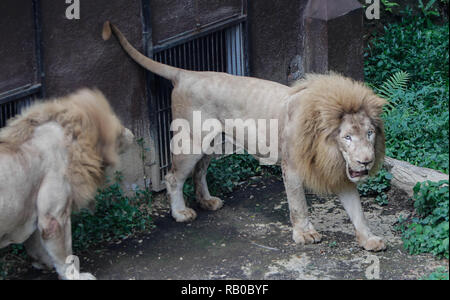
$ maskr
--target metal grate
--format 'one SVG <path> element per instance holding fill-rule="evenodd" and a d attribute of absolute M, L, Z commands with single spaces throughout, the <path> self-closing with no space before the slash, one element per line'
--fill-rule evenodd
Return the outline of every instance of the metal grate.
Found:
<path fill-rule="evenodd" d="M 157 61 L 180 68 L 196 71 L 210 71 L 225 72 L 236 75 L 247 75 L 247 58 L 245 50 L 245 21 L 241 18 L 239 21 L 220 27 L 214 31 L 206 33 L 195 35 L 183 40 L 179 40 L 153 49 L 153 58 Z M 156 123 L 158 128 L 157 135 L 157 144 L 159 155 L 159 172 L 154 174 L 159 174 L 159 178 L 152 178 L 152 184 L 159 182 L 160 187 L 152 187 L 156 190 L 163 189 L 164 178 L 171 166 L 170 141 L 172 137 L 170 130 L 170 124 L 172 120 L 171 109 L 171 97 L 172 86 L 171 82 L 158 76 L 155 76 L 155 84 L 156 88 L 153 95 L 156 112 Z"/>
<path fill-rule="evenodd" d="M 33 86 L 29 85 L 13 90 L 0 94 L 0 128 L 6 126 L 7 120 L 22 112 L 26 108 L 33 104 L 36 100 L 36 95 L 39 91 L 42 85 L 38 84 Z"/>

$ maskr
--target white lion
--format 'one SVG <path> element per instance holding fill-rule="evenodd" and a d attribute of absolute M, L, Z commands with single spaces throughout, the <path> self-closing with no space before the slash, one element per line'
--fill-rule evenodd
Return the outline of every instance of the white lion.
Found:
<path fill-rule="evenodd" d="M 96 279 L 93 275 L 86 273 L 76 274 L 77 270 L 73 270 L 75 278 L 70 277 L 66 261 L 72 254 L 71 217 L 72 210 L 87 207 L 93 199 L 97 188 L 103 181 L 105 167 L 113 165 L 118 161 L 118 154 L 124 151 L 132 141 L 134 137 L 130 131 L 123 127 L 101 92 L 84 89 L 64 98 L 44 102 L 31 107 L 22 114 L 9 121 L 8 126 L 0 130 L 0 249 L 10 244 L 25 243 L 26 248 L 31 257 L 44 265 L 55 269 L 61 279 Z"/>
<path fill-rule="evenodd" d="M 320 75 L 309 75 L 294 86 L 289 87 L 273 82 L 254 78 L 233 76 L 228 74 L 215 72 L 193 72 L 161 64 L 146 57 L 133 48 L 118 29 L 106 21 L 103 32 L 103 39 L 109 39 L 112 29 L 124 49 L 135 61 L 148 70 L 172 81 L 174 88 L 172 94 L 172 119 L 187 119 L 193 128 L 193 111 L 200 111 L 209 118 L 218 119 L 223 125 L 227 119 L 257 120 L 262 119 L 277 119 L 279 124 L 279 152 L 278 163 L 281 164 L 293 228 L 293 239 L 298 243 L 313 243 L 321 241 L 321 236 L 315 229 L 309 218 L 303 187 L 307 187 L 318 193 L 337 193 L 354 225 L 359 245 L 368 250 L 378 251 L 386 248 L 382 239 L 371 233 L 363 213 L 356 184 L 377 170 L 384 158 L 385 147 L 383 122 L 380 117 L 385 101 L 377 96 L 363 84 L 336 74 Z M 183 184 L 193 170 L 197 200 L 204 209 L 217 210 L 222 206 L 222 200 L 210 195 L 206 182 L 206 173 L 211 157 L 203 154 L 195 155 L 173 155 L 172 169 L 166 177 L 167 189 L 171 204 L 172 216 L 180 222 L 193 220 L 196 216 L 195 211 L 187 207 L 183 198 Z M 236 140 L 236 136 L 228 136 L 239 145 L 248 145 L 247 140 Z M 258 141 L 265 145 L 267 141 Z"/>

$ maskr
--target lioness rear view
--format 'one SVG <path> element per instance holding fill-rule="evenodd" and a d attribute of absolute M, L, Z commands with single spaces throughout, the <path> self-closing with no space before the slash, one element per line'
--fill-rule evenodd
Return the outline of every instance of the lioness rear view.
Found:
<path fill-rule="evenodd" d="M 293 239 L 298 243 L 313 243 L 321 241 L 321 236 L 315 229 L 309 218 L 303 187 L 307 187 L 318 193 L 337 193 L 356 229 L 356 233 L 358 244 L 368 250 L 378 251 L 386 248 L 383 240 L 371 233 L 363 213 L 356 184 L 371 174 L 375 173 L 384 158 L 384 130 L 380 115 L 385 102 L 363 84 L 336 74 L 322 75 L 309 75 L 292 87 L 254 78 L 232 76 L 227 74 L 214 72 L 195 72 L 179 69 L 156 62 L 144 56 L 134 49 L 116 27 L 106 22 L 103 31 L 103 39 L 109 39 L 112 30 L 127 53 L 138 63 L 145 68 L 172 81 L 174 87 L 172 95 L 172 111 L 173 119 L 184 119 L 193 122 L 193 111 L 201 111 L 203 115 L 219 120 L 223 125 L 226 119 L 263 119 L 277 119 L 279 124 L 279 152 L 278 163 L 281 164 L 293 228 Z M 196 217 L 196 212 L 187 207 L 183 198 L 183 184 L 192 171 L 195 184 L 197 201 L 204 209 L 217 210 L 222 206 L 222 200 L 210 195 L 205 178 L 210 156 L 204 155 L 182 155 L 174 155 L 172 169 L 166 177 L 167 191 L 170 198 L 172 215 L 179 222 L 190 221 Z M 248 145 L 248 140 L 236 140 L 238 145 Z M 257 153 L 254 157 L 261 158 Z"/>
<path fill-rule="evenodd" d="M 98 186 L 103 180 L 105 167 L 115 164 L 118 160 L 118 154 L 124 151 L 134 138 L 133 134 L 122 125 L 111 109 L 106 99 L 99 91 L 82 90 L 65 98 L 34 105 L 21 115 L 9 121 L 8 126 L 0 131 L 0 249 L 10 244 L 24 242 L 28 253 L 42 266 L 54 267 L 61 279 L 95 279 L 90 273 L 82 273 L 72 278 L 66 274 L 67 265 L 66 260 L 72 253 L 71 218 L 72 208 L 78 209 L 88 206 L 93 198 Z"/>

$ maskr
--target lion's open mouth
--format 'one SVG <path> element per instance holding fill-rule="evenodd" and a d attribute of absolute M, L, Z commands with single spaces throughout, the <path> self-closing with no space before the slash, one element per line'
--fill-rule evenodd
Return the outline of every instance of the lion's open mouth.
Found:
<path fill-rule="evenodd" d="M 352 178 L 356 178 L 368 175 L 368 170 L 359 171 L 355 171 L 349 168 L 348 170 L 349 172 L 350 177 Z"/>

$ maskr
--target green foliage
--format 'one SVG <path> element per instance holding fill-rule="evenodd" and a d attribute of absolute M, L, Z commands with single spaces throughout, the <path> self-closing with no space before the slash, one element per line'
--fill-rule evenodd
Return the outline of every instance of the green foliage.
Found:
<path fill-rule="evenodd" d="M 414 16 L 410 13 L 406 13 L 402 18 L 400 22 L 390 23 L 385 26 L 383 34 L 375 37 L 371 40 L 365 54 L 365 75 L 369 82 L 375 86 L 380 86 L 389 75 L 400 71 L 404 71 L 411 75 L 410 81 L 412 82 L 413 87 L 427 85 L 438 86 L 448 84 L 449 54 L 449 31 L 448 24 L 440 25 L 431 23 L 429 25 L 424 18 L 418 16 Z"/>
<path fill-rule="evenodd" d="M 390 101 L 384 117 L 386 138 L 387 155 L 419 166 L 432 168 L 448 173 L 449 159 L 449 115 L 448 111 L 449 97 L 449 79 L 448 75 L 449 63 L 449 33 L 448 24 L 440 25 L 429 23 L 422 17 L 413 16 L 408 12 L 400 22 L 386 25 L 384 34 L 373 39 L 367 50 L 365 70 L 366 78 L 379 94 Z M 390 79 L 388 74 L 394 74 Z M 410 86 L 406 85 L 409 80 Z"/>
<path fill-rule="evenodd" d="M 361 196 L 372 197 L 376 197 L 375 201 L 380 205 L 388 205 L 388 200 L 386 192 L 389 190 L 391 185 L 390 182 L 393 177 L 387 170 L 381 169 L 376 176 L 370 178 L 365 182 L 357 186 Z"/>
<path fill-rule="evenodd" d="M 152 226 L 152 220 L 149 213 L 149 209 L 151 204 L 151 193 L 147 190 L 136 190 L 133 197 L 128 197 L 123 191 L 120 185 L 122 179 L 120 173 L 116 173 L 116 177 L 114 182 L 99 191 L 95 198 L 96 202 L 96 210 L 94 214 L 87 210 L 83 210 L 73 215 L 72 220 L 73 246 L 74 252 L 78 252 L 98 243 L 123 239 L 137 232 L 141 232 L 149 230 Z"/>
<path fill-rule="evenodd" d="M 404 228 L 402 238 L 404 243 L 404 247 L 412 254 L 425 253 L 431 253 L 439 257 L 449 258 L 449 190 L 448 181 L 418 183 L 414 189 L 414 197 L 415 201 L 414 205 L 419 217 L 413 219 L 411 224 Z"/>
<path fill-rule="evenodd" d="M 398 90 L 391 99 L 391 104 L 396 108 L 390 110 L 384 117 L 385 124 L 386 144 L 386 155 L 409 162 L 415 165 L 439 170 L 448 174 L 449 160 L 449 143 L 448 139 L 449 133 L 448 92 L 448 87 L 423 86 L 419 89 L 411 91 L 402 91 Z"/>
<path fill-rule="evenodd" d="M 365 73 L 367 81 L 373 86 L 378 94 L 390 101 L 384 113 L 386 140 L 386 155 L 420 166 L 432 168 L 448 173 L 449 169 L 449 114 L 448 110 L 449 100 L 449 31 L 448 24 L 441 25 L 432 23 L 429 18 L 436 15 L 432 8 L 436 1 L 431 0 L 426 3 L 418 2 L 423 15 L 413 16 L 410 11 L 406 11 L 400 21 L 387 24 L 382 35 L 373 38 L 366 52 Z M 442 183 L 427 183 L 417 184 L 415 191 L 415 206 L 418 216 L 408 225 L 402 223 L 402 236 L 405 248 L 412 254 L 428 252 L 440 257 L 448 257 L 449 232 L 448 213 L 449 198 L 447 186 Z M 367 187 L 362 186 L 362 194 L 367 193 Z M 441 276 L 434 273 L 433 278 Z"/>
<path fill-rule="evenodd" d="M 429 18 L 433 16 L 440 16 L 440 14 L 438 10 L 437 9 L 433 9 L 433 5 L 437 2 L 437 0 L 433 0 L 427 1 L 429 2 L 425 4 L 424 5 L 423 0 L 418 0 L 418 6 L 422 13 L 426 18 Z"/>
<path fill-rule="evenodd" d="M 399 71 L 394 74 L 382 84 L 379 88 L 375 87 L 379 95 L 387 100 L 388 102 L 385 108 L 385 112 L 389 114 L 390 110 L 395 109 L 395 107 L 393 104 L 393 98 L 400 92 L 406 90 L 407 86 L 410 76 L 407 72 Z"/>
<path fill-rule="evenodd" d="M 241 182 L 255 176 L 270 175 L 281 175 L 281 169 L 277 166 L 261 166 L 258 161 L 250 155 L 246 154 L 235 154 L 221 157 L 212 160 L 208 170 L 207 176 L 208 186 L 212 195 L 221 195 L 232 192 Z M 184 186 L 184 195 L 190 199 L 194 199 L 194 188 L 192 179 L 189 179 Z"/>
<path fill-rule="evenodd" d="M 444 267 L 439 267 L 431 274 L 425 278 L 422 279 L 426 280 L 449 280 L 449 271 Z"/>
<path fill-rule="evenodd" d="M 0 250 L 0 280 L 6 279 L 8 275 L 15 266 L 18 261 L 25 262 L 27 256 L 23 244 L 14 244 Z"/>
<path fill-rule="evenodd" d="M 385 8 L 386 11 L 391 12 L 392 12 L 393 8 L 399 6 L 399 4 L 398 3 L 387 0 L 381 0 L 382 3 Z"/>

